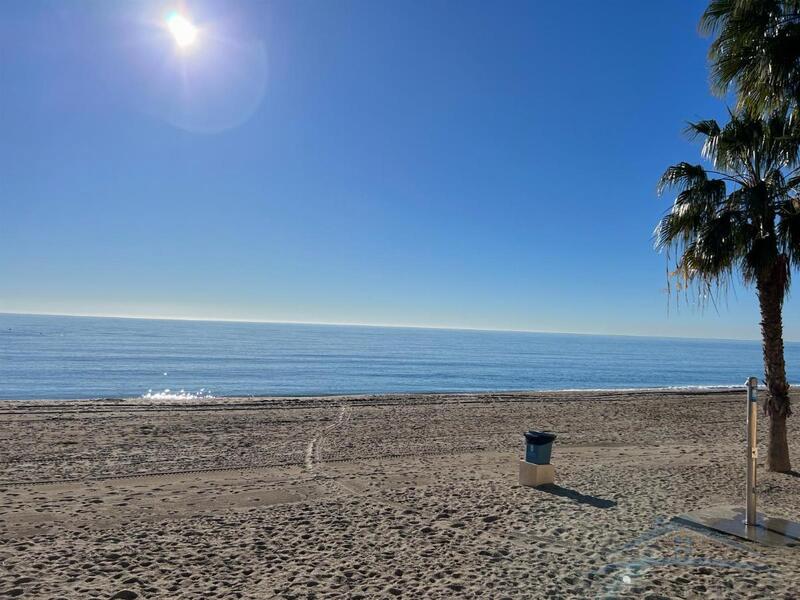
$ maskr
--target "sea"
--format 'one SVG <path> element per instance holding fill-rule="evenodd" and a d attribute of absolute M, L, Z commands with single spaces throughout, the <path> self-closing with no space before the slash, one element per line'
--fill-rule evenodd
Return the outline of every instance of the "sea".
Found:
<path fill-rule="evenodd" d="M 748 341 L 360 326 L 163 320 L 0 314 L 0 399 L 73 399 L 142 397 L 169 400 L 239 396 L 293 396 L 419 392 L 472 392 L 481 391 L 739 387 L 749 375 L 763 376 L 760 342 Z M 800 382 L 800 343 L 785 343 L 789 381 Z"/>

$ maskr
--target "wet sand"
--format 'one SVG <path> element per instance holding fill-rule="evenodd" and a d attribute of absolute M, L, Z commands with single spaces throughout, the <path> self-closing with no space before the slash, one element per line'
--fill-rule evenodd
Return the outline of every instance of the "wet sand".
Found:
<path fill-rule="evenodd" d="M 0 412 L 0 598 L 588 598 L 795 598 L 800 584 L 800 548 L 766 548 L 697 533 L 669 521 L 675 515 L 716 504 L 742 504 L 744 473 L 744 393 L 636 392 L 564 392 L 279 399 L 259 398 L 210 400 L 177 404 L 147 400 L 2 402 Z M 517 484 L 517 462 L 522 453 L 522 430 L 551 429 L 559 434 L 553 456 L 557 486 L 540 490 Z M 774 516 L 800 520 L 800 476 L 769 474 L 760 469 L 759 506 Z M 800 425 L 790 424 L 794 462 L 800 461 Z M 765 423 L 762 418 L 760 453 L 764 457 Z"/>

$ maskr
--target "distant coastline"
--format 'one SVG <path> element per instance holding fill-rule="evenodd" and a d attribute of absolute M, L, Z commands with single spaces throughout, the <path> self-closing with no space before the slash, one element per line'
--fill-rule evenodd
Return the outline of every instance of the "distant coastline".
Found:
<path fill-rule="evenodd" d="M 490 328 L 458 326 L 345 322 L 243 319 L 230 318 L 129 315 L 57 313 L 39 312 L 14 312 L 0 311 L 0 317 L 57 317 L 87 319 L 109 319 L 166 322 L 219 323 L 265 325 L 286 325 L 336 327 L 356 327 L 367 328 L 473 332 L 581 336 L 595 336 L 676 340 L 747 342 L 760 341 L 759 337 L 714 337 L 667 335 L 658 335 L 577 331 L 563 331 L 534 329 Z M 786 339 L 792 343 L 800 343 L 800 341 Z"/>

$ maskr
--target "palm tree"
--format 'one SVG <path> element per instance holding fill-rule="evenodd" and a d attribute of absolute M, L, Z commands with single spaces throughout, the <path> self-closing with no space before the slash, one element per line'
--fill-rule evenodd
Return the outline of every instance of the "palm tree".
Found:
<path fill-rule="evenodd" d="M 712 0 L 701 18 L 700 31 L 716 36 L 709 50 L 711 65 L 712 87 L 716 93 L 723 95 L 733 86 L 736 90 L 739 109 L 745 108 L 756 114 L 766 115 L 772 111 L 789 109 L 800 115 L 800 0 Z"/>
<path fill-rule="evenodd" d="M 713 292 L 731 285 L 735 277 L 741 277 L 746 286 L 755 285 L 760 307 L 765 379 L 768 390 L 765 411 L 770 419 L 767 465 L 770 471 L 786 472 L 791 469 L 786 432 L 786 419 L 791 413 L 783 350 L 782 306 L 789 288 L 792 269 L 800 266 L 800 216 L 798 152 L 800 128 L 781 111 L 763 119 L 744 112 L 731 115 L 730 122 L 723 127 L 713 120 L 690 123 L 686 129 L 690 139 L 703 138 L 702 154 L 714 169 L 682 162 L 668 168 L 659 181 L 658 194 L 669 188 L 678 192 L 672 206 L 661 219 L 655 231 L 656 247 L 675 259 L 675 275 L 682 286 L 692 286 L 713 299 Z"/>

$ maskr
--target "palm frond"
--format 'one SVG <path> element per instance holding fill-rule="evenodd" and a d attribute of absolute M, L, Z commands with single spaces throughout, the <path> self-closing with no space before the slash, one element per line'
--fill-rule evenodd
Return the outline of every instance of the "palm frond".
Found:
<path fill-rule="evenodd" d="M 689 163 L 683 162 L 669 167 L 660 178 L 657 187 L 657 192 L 660 196 L 666 189 L 673 188 L 682 190 L 704 184 L 709 180 L 705 169 L 700 165 L 693 165 Z"/>
<path fill-rule="evenodd" d="M 747 110 L 730 113 L 732 118 L 722 126 L 712 119 L 690 123 L 687 127 L 687 137 L 704 139 L 703 155 L 714 164 L 715 171 L 685 161 L 669 167 L 660 178 L 657 189 L 660 196 L 669 189 L 676 193 L 669 209 L 654 229 L 654 246 L 669 257 L 675 257 L 671 276 L 677 278 L 674 288 L 679 290 L 696 289 L 698 298 L 707 298 L 712 290 L 724 290 L 738 274 L 747 285 L 766 277 L 773 276 L 783 256 L 789 257 L 792 265 L 800 267 L 800 170 L 793 170 L 797 164 L 800 139 L 799 121 L 785 114 L 775 113 L 762 118 Z M 782 281 L 789 282 L 788 274 Z"/>
<path fill-rule="evenodd" d="M 733 86 L 737 92 L 739 108 L 746 108 L 759 113 L 776 110 L 786 110 L 800 101 L 800 74 L 797 67 L 800 56 L 800 11 L 797 0 L 712 0 L 699 21 L 700 32 L 714 36 L 709 52 L 712 88 L 714 92 L 724 96 Z"/>
<path fill-rule="evenodd" d="M 779 218 L 777 225 L 777 231 L 778 239 L 781 251 L 787 256 L 792 266 L 796 268 L 800 268 L 800 199 L 793 197 L 783 201 L 778 208 Z"/>

